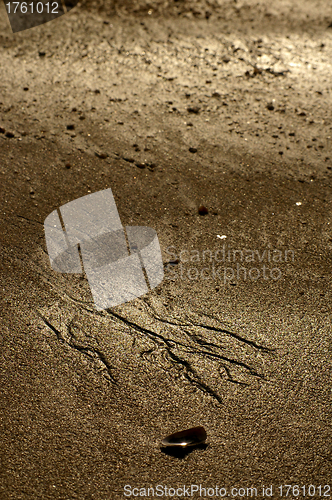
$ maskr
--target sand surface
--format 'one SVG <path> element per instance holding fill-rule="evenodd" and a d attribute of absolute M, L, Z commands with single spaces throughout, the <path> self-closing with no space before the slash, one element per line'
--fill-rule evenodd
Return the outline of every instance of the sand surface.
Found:
<path fill-rule="evenodd" d="M 331 485 L 331 374 L 332 124 L 331 113 L 332 9 L 328 1 L 227 2 L 85 3 L 50 23 L 13 35 L 1 4 L 0 66 L 1 284 L 1 392 L 2 410 L 0 499 L 124 500 L 124 486 L 139 487 L 198 485 L 208 488 L 224 487 L 232 499 L 231 488 L 257 487 L 257 498 L 265 498 L 261 488 L 273 485 L 273 498 L 280 498 L 279 485 Z M 111 187 L 123 225 L 150 226 L 157 231 L 165 265 L 164 282 L 145 296 L 105 311 L 96 311 L 85 275 L 58 274 L 51 269 L 46 249 L 43 225 L 46 216 L 66 202 Z M 198 425 L 206 427 L 208 446 L 178 457 L 161 452 L 159 443 L 166 434 Z M 197 213 L 201 205 L 207 208 L 207 215 Z"/>

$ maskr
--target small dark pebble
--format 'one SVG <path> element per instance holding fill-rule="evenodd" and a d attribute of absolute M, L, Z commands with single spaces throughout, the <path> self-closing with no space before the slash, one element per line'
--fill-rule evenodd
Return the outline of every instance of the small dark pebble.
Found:
<path fill-rule="evenodd" d="M 109 155 L 105 152 L 95 152 L 95 154 L 98 158 L 102 159 L 106 159 Z"/>
<path fill-rule="evenodd" d="M 221 97 L 221 94 L 218 92 L 214 92 L 212 95 L 212 97 L 217 98 Z"/>
<path fill-rule="evenodd" d="M 197 148 L 191 147 L 189 148 L 189 152 L 194 153 L 198 152 L 197 151 Z"/>
<path fill-rule="evenodd" d="M 179 264 L 180 260 L 178 259 L 173 259 L 175 260 L 170 260 L 170 261 L 166 263 L 166 265 L 177 266 L 175 265 Z"/>
<path fill-rule="evenodd" d="M 204 206 L 204 205 L 200 205 L 202 206 L 199 206 L 198 210 L 198 214 L 204 216 L 202 215 L 206 215 L 208 214 L 208 210 L 207 207 Z"/>
<path fill-rule="evenodd" d="M 5 133 L 5 129 L 2 127 L 0 127 L 0 133 L 4 134 Z"/>
<path fill-rule="evenodd" d="M 67 130 L 74 130 L 75 129 L 75 125 L 74 124 L 70 124 L 66 126 Z"/>
<path fill-rule="evenodd" d="M 29 91 L 29 88 L 28 87 L 24 87 L 23 90 L 25 91 Z"/>
<path fill-rule="evenodd" d="M 138 168 L 143 169 L 146 167 L 145 163 L 140 162 L 136 162 L 135 164 Z"/>
<path fill-rule="evenodd" d="M 190 114 L 191 113 L 198 114 L 200 111 L 200 107 L 196 106 L 191 106 L 193 107 L 188 107 L 187 110 Z"/>
<path fill-rule="evenodd" d="M 163 439 L 161 443 L 163 447 L 180 447 L 184 448 L 198 445 L 202 444 L 206 441 L 207 437 L 206 431 L 201 425 L 197 427 L 191 428 L 184 431 L 177 432 L 170 435 Z"/>
<path fill-rule="evenodd" d="M 14 138 L 14 133 L 13 133 L 9 131 L 5 133 L 5 136 L 8 138 Z"/>
<path fill-rule="evenodd" d="M 79 116 L 79 120 L 85 120 L 86 117 L 84 115 L 80 115 L 82 116 Z"/>
<path fill-rule="evenodd" d="M 71 164 L 68 162 L 65 163 L 65 168 L 70 169 L 71 168 Z"/>
<path fill-rule="evenodd" d="M 135 161 L 133 158 L 123 157 L 123 161 L 124 160 L 130 163 L 134 163 Z"/>
<path fill-rule="evenodd" d="M 39 51 L 39 55 L 40 57 L 44 57 L 46 54 L 47 53 L 43 51 Z"/>
<path fill-rule="evenodd" d="M 275 109 L 273 104 L 272 103 L 268 103 L 266 107 L 267 107 L 268 110 L 273 111 Z"/>
<path fill-rule="evenodd" d="M 99 89 L 95 89 L 94 92 L 94 93 L 99 94 L 100 94 L 100 90 Z"/>

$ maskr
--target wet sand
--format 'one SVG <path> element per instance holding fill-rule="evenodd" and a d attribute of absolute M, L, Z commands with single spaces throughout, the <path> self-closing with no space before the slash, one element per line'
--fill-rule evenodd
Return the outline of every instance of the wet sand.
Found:
<path fill-rule="evenodd" d="M 271 485 L 277 498 L 280 484 L 325 485 L 331 482 L 331 212 L 331 111 L 330 88 L 332 43 L 328 4 L 307 2 L 293 14 L 285 1 L 276 9 L 227 5 L 210 16 L 185 12 L 175 17 L 173 12 L 133 13 L 123 4 L 115 17 L 86 5 L 42 27 L 12 35 L 1 5 L 0 159 L 3 215 L 1 221 L 1 322 L 2 460 L 1 499 L 124 499 L 124 485 L 140 488 L 200 485 L 207 488 L 257 487 L 257 498 L 263 498 L 262 488 Z M 147 295 L 107 311 L 95 311 L 86 275 L 65 275 L 51 271 L 42 224 L 50 212 L 73 199 L 111 187 L 123 225 L 149 226 L 157 230 L 165 266 L 164 281 Z M 206 427 L 208 446 L 177 457 L 160 451 L 160 441 L 169 433 L 199 425 Z M 198 208 L 204 205 L 209 213 L 200 216 Z"/>

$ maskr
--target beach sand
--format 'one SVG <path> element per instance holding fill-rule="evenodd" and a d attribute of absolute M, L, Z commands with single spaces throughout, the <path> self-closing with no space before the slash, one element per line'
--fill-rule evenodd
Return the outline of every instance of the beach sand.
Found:
<path fill-rule="evenodd" d="M 281 1 L 271 5 L 266 2 L 233 2 L 211 7 L 204 3 L 146 4 L 107 6 L 85 3 L 59 19 L 13 36 L 1 5 L 0 157 L 2 196 L 1 239 L 1 390 L 2 394 L 1 499 L 123 499 L 132 488 L 180 487 L 225 488 L 229 497 L 252 497 L 249 488 L 257 488 L 257 498 L 267 498 L 262 489 L 273 486 L 273 498 L 281 497 L 280 485 L 316 486 L 316 496 L 322 496 L 331 480 L 331 167 L 331 98 L 332 14 L 329 2 L 302 2 L 301 6 Z M 96 311 L 85 275 L 58 274 L 51 269 L 44 236 L 43 220 L 55 209 L 72 200 L 111 187 L 123 226 L 149 226 L 157 231 L 164 263 L 164 280 L 148 294 L 108 310 Z M 207 433 L 207 446 L 193 449 L 179 456 L 160 450 L 161 440 L 168 434 L 203 424 Z M 201 205 L 207 208 L 205 216 L 198 213 Z"/>

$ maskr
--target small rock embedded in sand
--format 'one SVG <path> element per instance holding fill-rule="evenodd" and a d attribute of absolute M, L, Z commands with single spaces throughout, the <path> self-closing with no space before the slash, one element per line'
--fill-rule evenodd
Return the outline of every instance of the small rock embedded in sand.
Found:
<path fill-rule="evenodd" d="M 104 152 L 97 152 L 99 151 L 95 152 L 95 156 L 96 156 L 101 159 L 105 159 L 108 158 L 109 154 L 108 156 L 108 153 Z"/>
<path fill-rule="evenodd" d="M 202 206 L 199 206 L 198 210 L 198 214 L 204 216 L 202 215 L 206 215 L 208 214 L 208 210 L 207 207 L 204 206 L 204 205 L 200 205 Z"/>
<path fill-rule="evenodd" d="M 196 106 L 189 106 L 187 109 L 188 112 L 191 113 L 198 114 L 200 111 L 200 107 Z"/>
<path fill-rule="evenodd" d="M 197 427 L 191 428 L 186 430 L 174 433 L 170 435 L 163 439 L 161 443 L 163 447 L 180 447 L 185 448 L 202 444 L 206 441 L 207 437 L 206 431 L 201 425 Z"/>

